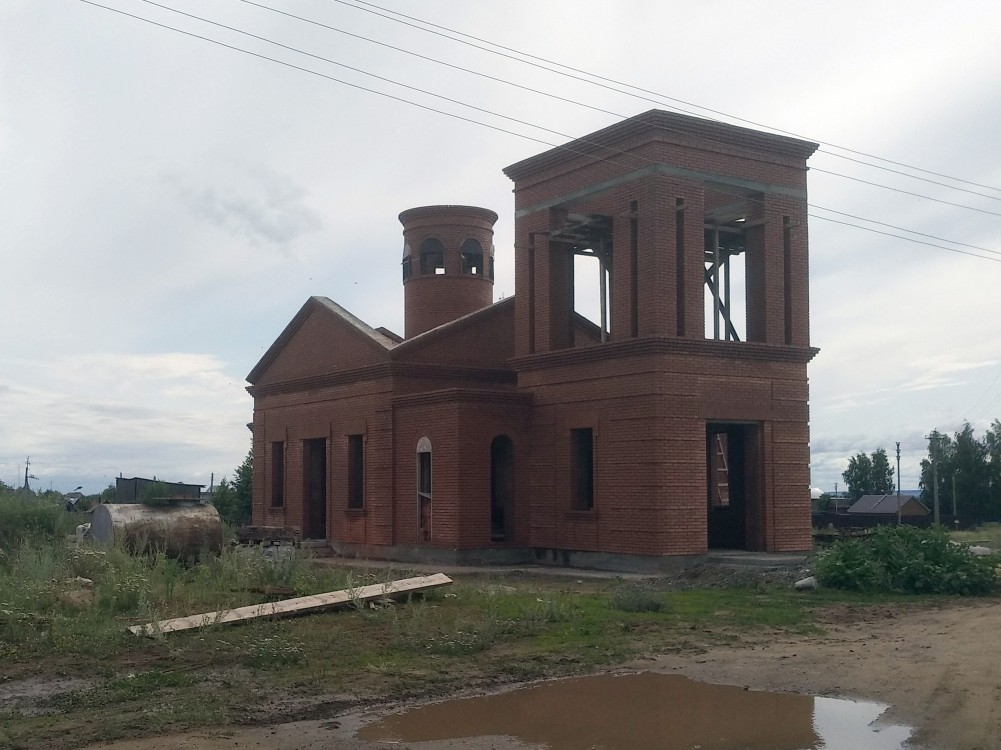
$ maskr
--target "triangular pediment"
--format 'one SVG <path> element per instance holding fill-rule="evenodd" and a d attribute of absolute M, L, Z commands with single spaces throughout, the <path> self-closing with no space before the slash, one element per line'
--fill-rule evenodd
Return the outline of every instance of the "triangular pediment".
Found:
<path fill-rule="evenodd" d="M 327 298 L 314 296 L 307 301 L 246 378 L 255 387 L 305 379 L 382 364 L 389 361 L 389 352 L 396 344 L 390 338 L 369 326 L 346 310 Z"/>

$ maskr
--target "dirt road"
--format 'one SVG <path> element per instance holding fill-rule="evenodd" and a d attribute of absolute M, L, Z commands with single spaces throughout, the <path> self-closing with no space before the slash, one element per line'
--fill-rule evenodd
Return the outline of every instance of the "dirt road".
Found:
<path fill-rule="evenodd" d="M 891 704 L 887 719 L 916 727 L 912 746 L 934 750 L 994 750 L 1001 747 L 1001 648 L 997 647 L 1001 626 L 1001 601 L 950 602 L 941 609 L 913 608 L 897 604 L 881 608 L 847 606 L 833 610 L 824 636 L 759 642 L 738 647 L 715 647 L 698 656 L 674 655 L 645 660 L 627 666 L 680 674 L 703 681 L 746 686 L 751 689 L 797 692 L 806 694 L 867 699 Z M 334 750 L 370 750 L 376 746 L 354 739 L 354 729 L 374 713 L 368 713 L 254 729 L 231 729 L 91 746 L 90 750 L 245 750 L 252 747 L 273 750 L 327 749 Z M 423 743 L 422 748 L 525 747 L 493 737 L 478 743 Z"/>

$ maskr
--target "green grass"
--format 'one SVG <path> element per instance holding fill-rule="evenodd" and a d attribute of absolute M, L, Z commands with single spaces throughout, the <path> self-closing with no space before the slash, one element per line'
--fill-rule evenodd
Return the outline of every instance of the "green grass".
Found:
<path fill-rule="evenodd" d="M 290 720 L 331 714 L 331 696 L 354 696 L 361 701 L 427 697 L 477 685 L 585 672 L 653 653 L 698 651 L 712 644 L 771 640 L 777 633 L 800 634 L 818 632 L 825 607 L 845 602 L 886 604 L 887 597 L 834 591 L 796 592 L 789 587 L 749 586 L 674 591 L 663 581 L 625 582 L 475 575 L 458 577 L 454 586 L 374 609 L 358 605 L 329 613 L 279 620 L 262 620 L 146 638 L 133 637 L 124 626 L 154 619 L 218 610 L 266 601 L 262 588 L 281 585 L 299 595 L 366 585 L 409 576 L 409 571 L 316 567 L 300 553 L 270 560 L 250 550 L 226 548 L 220 556 L 189 567 L 159 555 L 136 558 L 119 549 L 96 550 L 66 546 L 59 534 L 60 523 L 23 523 L 0 559 L 0 681 L 31 677 L 79 677 L 86 685 L 33 702 L 32 712 L 12 711 L 0 716 L 0 749 L 45 747 L 63 750 L 102 740 L 248 722 Z"/>
<path fill-rule="evenodd" d="M 988 523 L 971 530 L 951 532 L 949 537 L 955 541 L 971 544 L 975 542 L 989 547 L 996 551 L 1001 551 L 1001 523 Z"/>

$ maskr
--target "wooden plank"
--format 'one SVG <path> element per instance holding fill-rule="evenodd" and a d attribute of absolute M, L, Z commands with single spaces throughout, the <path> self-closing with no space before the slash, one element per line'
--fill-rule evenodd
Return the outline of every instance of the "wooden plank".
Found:
<path fill-rule="evenodd" d="M 243 607 L 163 620 L 142 625 L 128 626 L 128 630 L 136 635 L 153 635 L 267 617 L 277 617 L 316 612 L 354 602 L 365 602 L 420 592 L 451 584 L 452 580 L 444 574 L 435 574 L 377 584 Z"/>

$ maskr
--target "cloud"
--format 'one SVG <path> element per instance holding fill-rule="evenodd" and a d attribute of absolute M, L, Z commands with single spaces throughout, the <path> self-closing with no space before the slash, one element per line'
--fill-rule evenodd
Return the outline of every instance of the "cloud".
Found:
<path fill-rule="evenodd" d="M 175 352 L 148 354 L 95 354 L 49 361 L 14 360 L 10 364 L 13 375 L 27 386 L 3 392 L 6 419 L 0 425 L 0 480 L 10 483 L 23 469 L 24 456 L 31 455 L 32 471 L 44 488 L 51 481 L 55 488 L 84 484 L 88 492 L 99 490 L 118 474 L 169 477 L 181 481 L 209 483 L 211 474 L 231 473 L 249 447 L 250 435 L 246 428 L 253 406 L 241 379 L 227 372 L 227 364 L 215 355 Z"/>
<path fill-rule="evenodd" d="M 270 245 L 285 249 L 304 236 L 320 230 L 324 223 L 319 213 L 306 205 L 306 192 L 288 177 L 259 166 L 243 176 L 239 188 L 231 186 L 215 186 L 195 187 L 184 184 L 181 177 L 174 175 L 165 176 L 164 181 L 172 186 L 178 199 L 189 212 L 199 219 L 255 244 Z"/>

